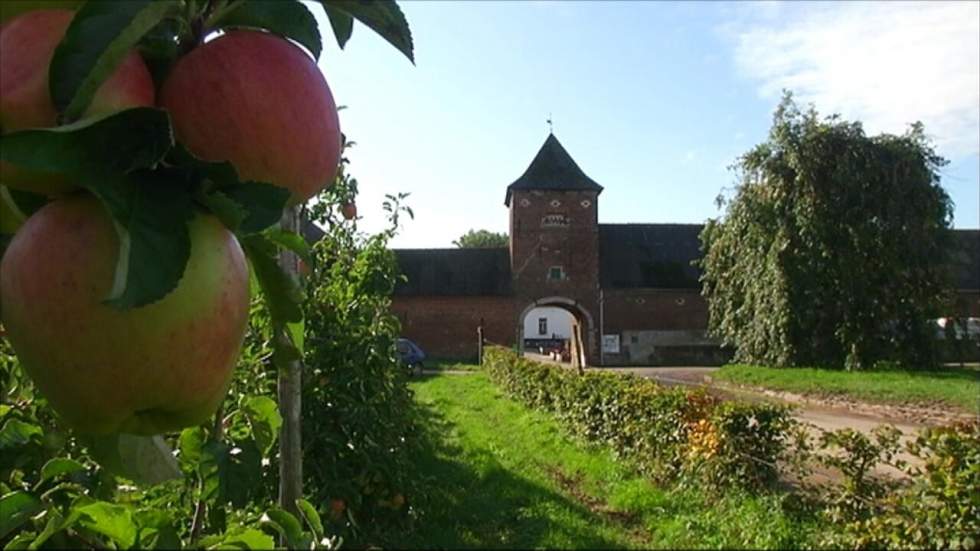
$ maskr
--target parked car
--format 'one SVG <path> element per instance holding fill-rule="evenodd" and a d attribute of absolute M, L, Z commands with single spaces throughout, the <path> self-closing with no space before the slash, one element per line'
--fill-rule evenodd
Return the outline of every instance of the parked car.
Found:
<path fill-rule="evenodd" d="M 425 354 L 419 346 L 411 340 L 404 338 L 399 338 L 396 342 L 396 349 L 403 364 L 407 367 L 410 375 L 420 375 L 424 366 L 423 362 L 425 358 Z"/>

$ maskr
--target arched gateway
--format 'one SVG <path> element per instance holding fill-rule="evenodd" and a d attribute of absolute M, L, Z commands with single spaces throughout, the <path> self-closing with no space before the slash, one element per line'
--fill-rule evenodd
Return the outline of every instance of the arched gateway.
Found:
<path fill-rule="evenodd" d="M 517 317 L 516 328 L 517 333 L 516 340 L 522 350 L 529 335 L 525 334 L 525 319 L 528 314 L 537 308 L 546 307 L 554 307 L 559 308 L 571 314 L 573 321 L 570 334 L 566 338 L 571 344 L 571 361 L 574 366 L 586 367 L 598 363 L 595 359 L 597 348 L 596 325 L 590 312 L 574 300 L 564 297 L 553 296 L 537 299 L 526 306 Z"/>

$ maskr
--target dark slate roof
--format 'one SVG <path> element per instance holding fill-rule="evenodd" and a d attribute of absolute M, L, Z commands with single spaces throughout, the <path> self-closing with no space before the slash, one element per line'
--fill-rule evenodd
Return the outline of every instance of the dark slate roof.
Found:
<path fill-rule="evenodd" d="M 699 288 L 700 271 L 690 263 L 701 256 L 699 234 L 703 226 L 699 224 L 599 224 L 600 265 L 600 281 L 603 288 L 671 288 L 682 289 Z"/>
<path fill-rule="evenodd" d="M 980 289 L 980 230 L 954 230 L 954 251 L 953 260 L 954 282 L 957 289 L 967 289 L 976 290 Z"/>
<path fill-rule="evenodd" d="M 690 263 L 701 256 L 699 234 L 703 226 L 699 224 L 600 224 L 600 280 L 603 288 L 699 288 L 700 271 Z M 953 278 L 956 289 L 980 290 L 980 230 L 953 230 Z"/>
<path fill-rule="evenodd" d="M 504 204 L 509 206 L 512 191 L 517 190 L 590 190 L 601 192 L 603 188 L 583 172 L 553 134 L 550 134 L 523 175 L 508 186 Z"/>
<path fill-rule="evenodd" d="M 511 278 L 509 252 L 509 248 L 455 248 L 453 249 L 395 249 L 396 258 L 402 273 L 407 277 L 407 281 L 397 284 L 394 294 L 398 296 L 453 296 L 508 295 L 511 291 Z"/>

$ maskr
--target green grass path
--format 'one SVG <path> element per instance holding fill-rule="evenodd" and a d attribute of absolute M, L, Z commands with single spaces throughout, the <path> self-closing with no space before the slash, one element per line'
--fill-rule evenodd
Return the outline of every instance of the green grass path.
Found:
<path fill-rule="evenodd" d="M 980 370 L 968 368 L 953 367 L 931 370 L 878 369 L 850 372 L 842 370 L 811 368 L 779 368 L 743 365 L 726 365 L 712 375 L 716 379 L 732 383 L 818 396 L 839 395 L 870 402 L 885 403 L 939 404 L 975 413 L 980 407 Z"/>
<path fill-rule="evenodd" d="M 455 548 L 580 548 L 771 547 L 804 546 L 810 525 L 792 520 L 781 508 L 778 496 L 756 498 L 734 495 L 712 500 L 694 491 L 670 492 L 658 488 L 615 460 L 610 449 L 586 446 L 565 436 L 550 416 L 532 411 L 502 396 L 482 372 L 471 375 L 427 377 L 412 383 L 431 440 L 431 451 L 418 459 L 419 473 L 430 481 L 431 497 L 419 506 L 425 512 L 410 534 L 397 535 L 392 541 L 400 547 Z"/>

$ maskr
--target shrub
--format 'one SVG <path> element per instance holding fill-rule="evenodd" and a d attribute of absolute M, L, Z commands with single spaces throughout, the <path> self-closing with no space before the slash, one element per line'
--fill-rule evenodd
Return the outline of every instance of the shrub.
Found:
<path fill-rule="evenodd" d="M 380 543 L 394 525 L 411 522 L 425 481 L 419 480 L 414 463 L 419 453 L 419 427 L 411 390 L 407 387 L 407 374 L 394 347 L 401 330 L 397 318 L 390 312 L 391 296 L 399 275 L 396 259 L 387 245 L 397 229 L 398 198 L 390 198 L 386 204 L 390 225 L 385 231 L 369 237 L 356 233 L 353 221 L 345 221 L 334 211 L 351 199 L 347 195 L 352 180 L 343 174 L 321 204 L 334 208 L 312 213 L 329 228 L 321 241 L 314 247 L 312 269 L 307 283 L 305 364 L 302 406 L 304 457 L 304 475 L 310 496 L 332 529 L 356 545 Z"/>
<path fill-rule="evenodd" d="M 899 448 L 897 434 L 887 430 L 875 435 L 874 442 L 859 433 L 841 431 L 828 439 L 843 445 L 844 454 L 837 454 L 846 478 L 844 483 L 830 488 L 826 499 L 830 505 L 824 513 L 842 529 L 824 543 L 835 547 L 868 548 L 922 548 L 977 549 L 980 538 L 980 422 L 955 426 L 926 429 L 904 447 L 907 452 L 922 461 L 923 466 L 910 466 L 895 462 L 912 478 L 904 485 L 869 475 L 870 469 L 879 462 L 889 463 L 891 457 Z"/>
<path fill-rule="evenodd" d="M 610 445 L 619 456 L 631 460 L 644 472 L 660 480 L 672 479 L 680 475 L 716 488 L 735 486 L 756 490 L 772 485 L 778 475 L 776 464 L 783 451 L 791 421 L 786 408 L 765 404 L 722 403 L 704 392 L 664 387 L 652 381 L 633 376 L 596 372 L 578 373 L 523 359 L 511 351 L 498 347 L 487 347 L 483 364 L 493 380 L 509 395 L 532 407 L 552 412 L 574 434 L 586 440 Z"/>

